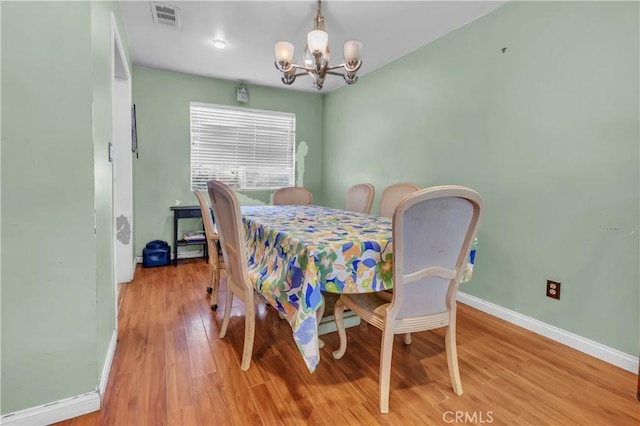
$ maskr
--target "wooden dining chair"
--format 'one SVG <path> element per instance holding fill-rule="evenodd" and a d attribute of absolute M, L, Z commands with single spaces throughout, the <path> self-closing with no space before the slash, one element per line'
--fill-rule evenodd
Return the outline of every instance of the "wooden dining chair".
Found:
<path fill-rule="evenodd" d="M 219 248 L 219 236 L 214 226 L 209 205 L 204 196 L 199 190 L 193 190 L 199 203 L 207 242 L 208 260 L 211 267 L 211 276 L 209 285 L 206 290 L 211 295 L 211 309 L 216 312 L 218 305 L 218 299 L 220 283 L 220 270 L 225 268 L 225 263 Z"/>
<path fill-rule="evenodd" d="M 309 205 L 313 204 L 313 194 L 307 189 L 303 187 L 286 187 L 275 190 L 273 194 L 273 205 Z"/>
<path fill-rule="evenodd" d="M 390 375 L 394 335 L 423 331 L 444 327 L 447 362 L 453 390 L 459 396 L 463 392 L 459 375 L 456 346 L 456 293 L 476 234 L 482 207 L 481 197 L 473 190 L 459 186 L 440 186 L 421 190 L 404 199 L 397 208 L 393 217 L 392 233 L 393 255 L 393 291 L 390 303 L 372 293 L 342 294 L 336 304 L 334 314 L 340 341 L 339 349 L 333 353 L 334 359 L 341 359 L 345 353 L 347 344 L 343 315 L 345 308 L 354 312 L 363 320 L 382 331 L 379 374 L 379 407 L 381 413 L 389 413 L 389 399 Z"/>
<path fill-rule="evenodd" d="M 351 211 L 369 214 L 372 206 L 375 194 L 375 188 L 370 183 L 363 183 L 361 184 L 357 184 L 348 189 L 346 200 L 346 210 Z"/>
<path fill-rule="evenodd" d="M 229 186 L 222 182 L 210 179 L 207 184 L 208 190 L 218 229 L 227 275 L 227 290 L 223 321 L 220 331 L 220 338 L 224 338 L 227 330 L 234 295 L 242 300 L 245 306 L 245 330 L 241 368 L 244 372 L 249 369 L 251 361 L 255 331 L 255 305 L 265 303 L 264 299 L 255 292 L 254 284 L 250 281 L 244 239 L 244 232 L 239 204 L 235 193 Z"/>
<path fill-rule="evenodd" d="M 410 183 L 399 183 L 388 186 L 384 189 L 380 200 L 380 210 L 379 215 L 383 217 L 392 217 L 395 209 L 402 199 L 408 195 L 417 191 L 420 189 L 417 185 Z"/>

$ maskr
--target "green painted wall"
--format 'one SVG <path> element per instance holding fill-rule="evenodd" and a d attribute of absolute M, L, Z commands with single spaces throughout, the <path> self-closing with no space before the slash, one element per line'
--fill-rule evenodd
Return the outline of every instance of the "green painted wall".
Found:
<path fill-rule="evenodd" d="M 406 180 L 424 187 L 443 184 L 462 184 L 476 189 L 485 199 L 484 219 L 480 230 L 476 269 L 472 281 L 460 287 L 463 291 L 630 354 L 638 356 L 639 316 L 639 61 L 639 6 L 637 2 L 518 2 L 509 4 L 364 77 L 354 86 L 339 89 L 325 97 L 322 182 L 327 204 L 341 207 L 347 187 L 358 182 L 373 182 L 379 195 L 387 184 Z M 562 282 L 562 298 L 559 302 L 545 297 L 546 278 Z"/>
<path fill-rule="evenodd" d="M 195 76 L 135 66 L 134 71 L 134 102 L 136 106 L 139 149 L 139 158 L 134 161 L 134 251 L 140 256 L 147 241 L 162 239 L 172 244 L 173 217 L 169 207 L 178 203 L 197 205 L 197 200 L 190 189 L 190 140 L 189 103 L 193 101 L 236 106 L 240 105 L 236 99 L 236 82 Z M 322 202 L 321 184 L 322 96 L 318 95 L 264 87 L 248 85 L 249 103 L 243 104 L 248 108 L 296 113 L 296 142 L 298 147 L 303 140 L 308 147 L 304 170 L 304 186 L 311 190 L 318 203 Z M 271 193 L 267 191 L 243 191 L 240 195 L 241 204 L 260 203 L 269 203 Z M 181 220 L 180 229 L 198 228 L 199 224 L 195 221 Z"/>
<path fill-rule="evenodd" d="M 74 396 L 95 389 L 99 366 L 96 357 L 96 247 L 93 223 L 94 193 L 93 180 L 91 45 L 90 5 L 86 3 L 30 3 L 2 2 L 2 73 L 2 303 L 2 414 Z"/>
<path fill-rule="evenodd" d="M 115 323 L 112 260 L 111 167 L 107 157 L 107 144 L 111 136 L 110 73 L 110 12 L 115 11 L 119 21 L 119 5 L 114 2 L 1 2 L 2 61 L 1 76 L 2 125 L 2 249 L 1 253 L 2 415 L 96 390 Z"/>

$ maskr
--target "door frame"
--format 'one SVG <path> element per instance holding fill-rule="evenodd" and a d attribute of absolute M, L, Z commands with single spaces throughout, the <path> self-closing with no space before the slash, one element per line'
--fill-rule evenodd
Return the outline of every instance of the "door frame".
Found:
<path fill-rule="evenodd" d="M 132 281 L 135 269 L 135 257 L 133 253 L 133 187 L 132 124 L 131 118 L 132 96 L 131 74 L 120 35 L 115 15 L 110 13 L 111 31 L 110 43 L 111 87 L 112 173 L 113 266 L 115 305 L 115 326 L 116 332 L 118 327 L 118 284 Z M 118 237 L 119 220 L 129 227 L 128 244 L 123 243 Z"/>

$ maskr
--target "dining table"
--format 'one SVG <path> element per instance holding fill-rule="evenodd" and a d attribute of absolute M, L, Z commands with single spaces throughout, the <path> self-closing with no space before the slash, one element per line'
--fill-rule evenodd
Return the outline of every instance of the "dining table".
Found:
<path fill-rule="evenodd" d="M 393 263 L 392 222 L 390 218 L 314 205 L 241 206 L 250 277 L 256 289 L 290 324 L 295 342 L 310 372 L 314 372 L 320 360 L 320 342 L 318 338 L 318 317 L 323 310 L 323 292 L 342 294 L 378 292 L 393 289 Z M 462 282 L 468 281 L 472 274 L 477 242 L 475 242 L 463 275 Z"/>

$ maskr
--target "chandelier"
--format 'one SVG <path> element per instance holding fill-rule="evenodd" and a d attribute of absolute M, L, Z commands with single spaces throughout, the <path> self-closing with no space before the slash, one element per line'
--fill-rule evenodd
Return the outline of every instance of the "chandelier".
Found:
<path fill-rule="evenodd" d="M 313 85 L 318 90 L 322 90 L 326 74 L 342 76 L 347 84 L 355 84 L 358 79 L 357 73 L 362 64 L 362 56 L 363 44 L 359 41 L 354 40 L 348 41 L 344 44 L 344 63 L 337 65 L 329 66 L 330 52 L 328 41 L 328 35 L 325 30 L 324 19 L 321 12 L 321 0 L 318 0 L 318 6 L 316 15 L 314 19 L 314 28 L 307 35 L 307 45 L 303 54 L 303 65 L 293 64 L 294 50 L 294 45 L 286 41 L 279 41 L 275 44 L 276 68 L 283 73 L 282 82 L 288 85 L 292 84 L 298 76 L 309 74 L 313 79 Z"/>

